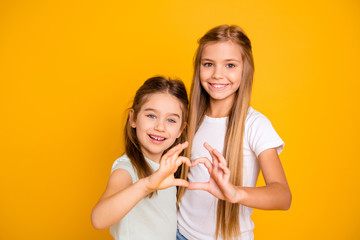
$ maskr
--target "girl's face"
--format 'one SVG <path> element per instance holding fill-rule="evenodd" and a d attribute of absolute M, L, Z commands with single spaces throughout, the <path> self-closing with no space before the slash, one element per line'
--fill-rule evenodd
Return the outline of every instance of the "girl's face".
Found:
<path fill-rule="evenodd" d="M 175 97 L 167 93 L 156 93 L 151 95 L 143 105 L 137 115 L 136 121 L 134 118 L 134 113 L 132 109 L 130 112 L 130 121 L 131 127 L 136 128 L 136 133 L 142 152 L 144 156 L 158 163 L 163 152 L 170 147 L 181 134 L 183 128 L 182 110 L 180 101 Z"/>
<path fill-rule="evenodd" d="M 242 79 L 243 65 L 242 50 L 239 45 L 230 41 L 223 42 L 207 43 L 204 47 L 201 57 L 200 76 L 201 85 L 210 96 L 210 104 L 213 102 L 227 102 L 233 104 L 235 98 L 235 94 L 239 87 Z"/>

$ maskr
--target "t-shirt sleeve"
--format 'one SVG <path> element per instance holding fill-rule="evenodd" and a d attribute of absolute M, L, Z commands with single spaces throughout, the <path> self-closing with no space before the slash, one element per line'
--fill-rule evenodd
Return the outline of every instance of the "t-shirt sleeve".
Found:
<path fill-rule="evenodd" d="M 262 151 L 272 148 L 276 148 L 278 154 L 280 154 L 284 147 L 284 143 L 273 127 L 270 121 L 264 115 L 260 114 L 256 116 L 250 124 L 247 135 L 251 150 L 256 154 L 257 158 Z"/>
<path fill-rule="evenodd" d="M 129 159 L 120 157 L 122 158 L 117 159 L 113 164 L 111 171 L 111 173 L 118 169 L 123 169 L 127 171 L 131 176 L 132 180 L 133 183 L 137 181 L 138 179 L 133 168 L 131 163 Z"/>

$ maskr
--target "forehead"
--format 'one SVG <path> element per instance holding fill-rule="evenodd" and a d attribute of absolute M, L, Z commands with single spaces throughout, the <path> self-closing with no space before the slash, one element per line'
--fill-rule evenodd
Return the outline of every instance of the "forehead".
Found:
<path fill-rule="evenodd" d="M 202 59 L 207 58 L 211 59 L 213 58 L 234 59 L 242 59 L 242 49 L 240 45 L 231 41 L 222 41 L 220 42 L 210 42 L 206 44 L 205 45 L 203 49 L 201 57 Z"/>
<path fill-rule="evenodd" d="M 142 106 L 140 111 L 148 109 L 152 109 L 159 112 L 166 114 L 177 114 L 181 116 L 182 112 L 182 105 L 180 101 L 174 96 L 168 93 L 154 93 L 156 94 L 151 94 L 147 99 Z"/>

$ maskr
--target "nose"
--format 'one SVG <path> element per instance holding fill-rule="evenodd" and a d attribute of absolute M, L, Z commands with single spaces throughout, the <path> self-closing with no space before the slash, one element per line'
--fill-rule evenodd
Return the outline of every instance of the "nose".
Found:
<path fill-rule="evenodd" d="M 154 128 L 155 130 L 160 131 L 160 132 L 165 131 L 165 127 L 163 122 L 160 118 L 158 121 L 156 121 Z"/>
<path fill-rule="evenodd" d="M 215 66 L 213 69 L 212 78 L 215 79 L 221 79 L 223 76 L 223 74 L 221 66 Z"/>

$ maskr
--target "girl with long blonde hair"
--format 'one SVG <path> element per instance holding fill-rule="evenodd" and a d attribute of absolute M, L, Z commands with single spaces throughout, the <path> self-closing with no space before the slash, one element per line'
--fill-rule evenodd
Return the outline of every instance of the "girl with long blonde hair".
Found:
<path fill-rule="evenodd" d="M 203 240 L 224 239 L 254 239 L 253 231 L 254 225 L 251 219 L 252 208 L 288 210 L 291 204 L 291 194 L 278 154 L 282 151 L 284 143 L 273 128 L 270 121 L 263 115 L 250 107 L 250 101 L 254 70 L 251 42 L 242 29 L 237 26 L 220 25 L 210 30 L 199 40 L 199 44 L 194 61 L 194 73 L 190 96 L 190 112 L 188 124 L 188 134 L 189 146 L 186 151 L 186 155 L 192 159 L 192 167 L 183 166 L 182 177 L 190 182 L 188 188 L 179 188 L 178 195 L 179 208 L 178 213 L 178 226 L 177 239 L 199 239 Z M 263 174 L 266 186 L 255 187 L 260 169 Z"/>

